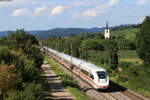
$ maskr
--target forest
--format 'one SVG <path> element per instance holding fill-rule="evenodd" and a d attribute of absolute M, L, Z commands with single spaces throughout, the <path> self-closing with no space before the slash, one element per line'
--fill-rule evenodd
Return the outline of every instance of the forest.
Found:
<path fill-rule="evenodd" d="M 39 47 L 39 43 L 35 37 L 26 33 L 22 28 L 21 30 L 17 30 L 6 37 L 1 37 L 0 40 L 0 100 L 44 100 L 42 95 L 41 94 L 44 88 L 42 84 L 44 84 L 40 76 L 41 72 L 41 65 L 43 62 L 43 55 Z"/>
<path fill-rule="evenodd" d="M 150 86 L 149 88 L 150 80 L 149 76 L 150 74 L 150 40 L 149 42 L 150 36 L 150 17 L 147 16 L 143 22 L 143 23 L 139 25 L 134 27 L 131 32 L 125 30 L 129 27 L 125 27 L 122 29 L 116 27 L 116 28 L 112 30 L 112 34 L 113 34 L 110 39 L 104 39 L 104 37 L 102 33 L 92 34 L 81 34 L 76 36 L 56 37 L 50 37 L 46 39 L 42 40 L 42 42 L 44 45 L 59 51 L 85 60 L 93 63 L 104 68 L 109 72 L 111 80 L 117 82 L 117 83 L 136 91 L 146 96 L 150 97 Z M 119 30 L 117 29 L 122 30 L 119 32 L 125 33 L 122 35 L 117 35 L 120 33 L 115 30 Z"/>

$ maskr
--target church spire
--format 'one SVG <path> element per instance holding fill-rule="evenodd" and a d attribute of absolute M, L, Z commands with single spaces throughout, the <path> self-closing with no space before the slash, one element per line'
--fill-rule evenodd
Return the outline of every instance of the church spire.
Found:
<path fill-rule="evenodd" d="M 109 29 L 108 22 L 106 22 L 106 29 Z"/>
<path fill-rule="evenodd" d="M 109 39 L 110 37 L 110 32 L 108 24 L 108 22 L 106 22 L 106 27 L 104 35 L 105 39 Z"/>

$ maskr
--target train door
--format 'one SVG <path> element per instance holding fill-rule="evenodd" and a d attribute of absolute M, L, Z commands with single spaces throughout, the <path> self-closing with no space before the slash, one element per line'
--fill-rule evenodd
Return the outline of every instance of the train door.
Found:
<path fill-rule="evenodd" d="M 94 83 L 93 85 L 94 81 L 94 77 L 92 73 L 89 73 L 89 77 L 91 80 L 90 79 L 90 83 L 94 88 Z"/>

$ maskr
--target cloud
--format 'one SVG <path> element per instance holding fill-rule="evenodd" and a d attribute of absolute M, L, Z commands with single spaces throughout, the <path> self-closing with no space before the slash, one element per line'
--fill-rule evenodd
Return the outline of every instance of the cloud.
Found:
<path fill-rule="evenodd" d="M 90 9 L 84 12 L 83 15 L 86 16 L 96 16 L 100 13 L 103 12 L 105 12 L 99 9 L 95 8 L 94 9 Z"/>
<path fill-rule="evenodd" d="M 44 7 L 40 7 L 36 8 L 34 12 L 33 13 L 34 15 L 38 15 L 45 11 L 47 8 L 46 6 L 42 6 Z"/>
<path fill-rule="evenodd" d="M 25 8 L 21 9 L 18 9 L 12 12 L 12 16 L 19 16 L 25 14 L 27 11 L 27 9 Z"/>
<path fill-rule="evenodd" d="M 96 7 L 92 9 L 86 10 L 88 11 L 83 12 L 83 15 L 89 17 L 94 17 L 99 15 L 104 12 L 105 12 L 106 8 L 107 10 L 108 8 L 113 6 L 119 2 L 119 0 L 110 0 L 110 1 L 102 5 Z"/>
<path fill-rule="evenodd" d="M 0 6 L 13 6 L 25 3 L 26 2 L 28 1 L 26 0 L 14 0 L 10 1 L 0 1 Z"/>
<path fill-rule="evenodd" d="M 118 3 L 120 1 L 118 0 L 111 0 L 106 4 L 111 7 L 112 6 Z"/>
<path fill-rule="evenodd" d="M 59 15 L 60 14 L 64 11 L 65 7 L 61 6 L 57 6 L 53 8 L 52 9 L 50 13 L 52 15 Z"/>
<path fill-rule="evenodd" d="M 145 5 L 148 0 L 137 0 L 136 4 L 139 5 Z"/>

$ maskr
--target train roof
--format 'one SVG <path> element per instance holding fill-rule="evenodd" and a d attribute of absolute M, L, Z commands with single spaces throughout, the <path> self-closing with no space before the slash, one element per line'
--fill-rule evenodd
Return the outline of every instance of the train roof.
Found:
<path fill-rule="evenodd" d="M 81 59 L 79 59 L 75 57 L 73 57 L 64 53 L 61 53 L 57 51 L 50 48 L 48 48 L 49 51 L 63 59 L 74 65 L 83 69 L 89 72 L 93 72 L 94 70 L 94 72 L 99 71 L 107 71 L 105 69 L 100 67 L 88 62 Z"/>

